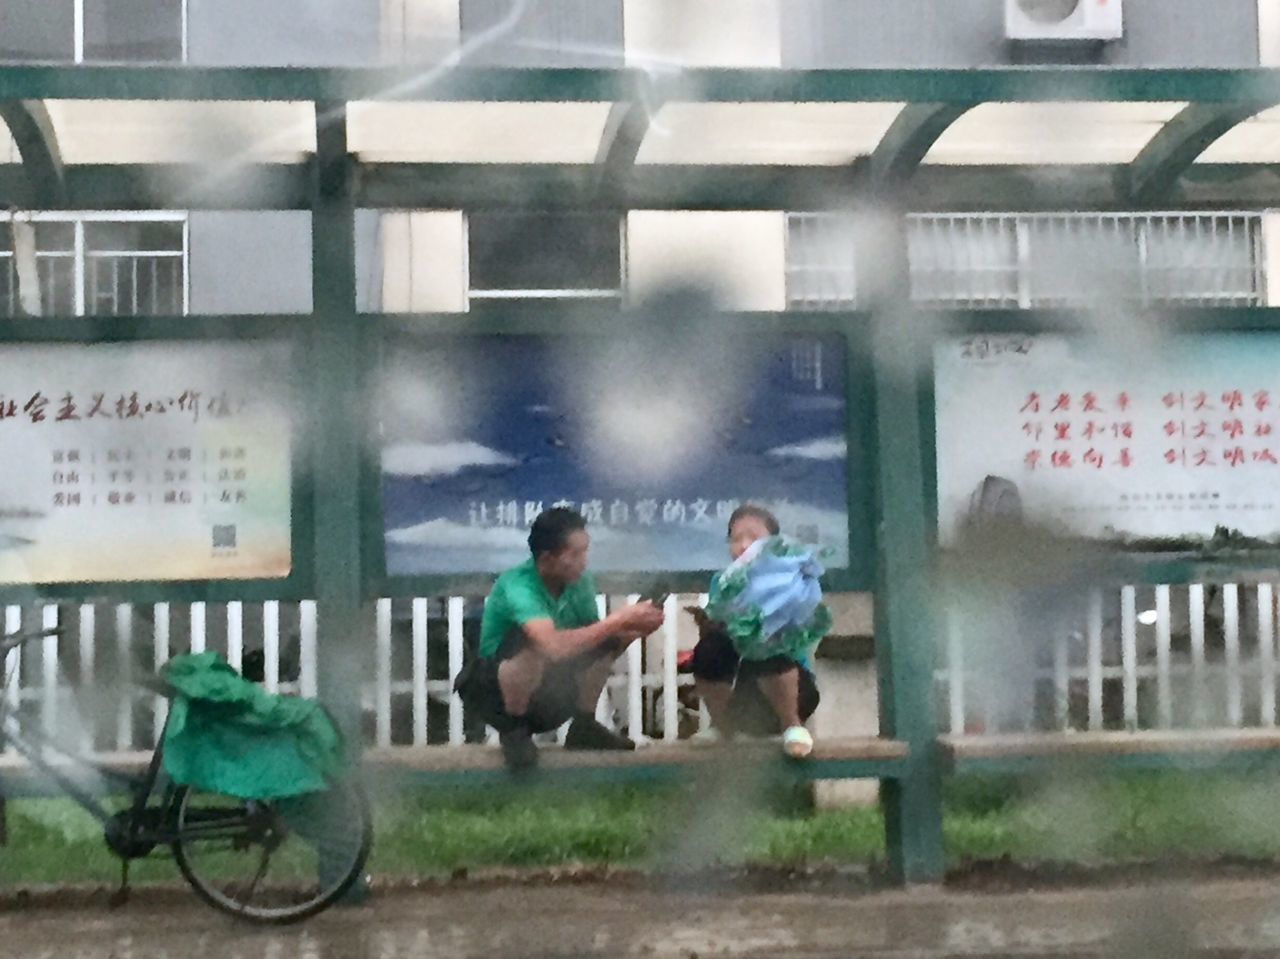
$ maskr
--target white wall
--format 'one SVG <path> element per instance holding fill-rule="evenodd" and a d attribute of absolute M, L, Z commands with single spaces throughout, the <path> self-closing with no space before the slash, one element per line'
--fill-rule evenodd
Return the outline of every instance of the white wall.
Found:
<path fill-rule="evenodd" d="M 1260 66 L 1280 67 L 1280 0 L 1258 0 L 1258 26 L 1259 58 Z"/>
<path fill-rule="evenodd" d="M 1266 285 L 1266 293 L 1265 302 L 1267 306 L 1275 307 L 1280 306 L 1280 209 L 1264 212 L 1262 224 L 1262 239 Z"/>
<path fill-rule="evenodd" d="M 388 312 L 459 312 L 467 310 L 466 253 L 465 231 L 462 211 L 414 211 L 410 212 L 387 212 L 381 217 L 383 267 L 382 308 Z"/>
<path fill-rule="evenodd" d="M 779 212 L 630 211 L 627 220 L 627 274 L 629 297 L 633 303 L 672 286 L 698 285 L 711 290 L 721 307 L 733 310 L 781 310 L 785 308 L 785 215 Z"/>
<path fill-rule="evenodd" d="M 781 65 L 781 4 L 787 0 L 627 0 L 624 6 L 624 33 L 627 64 L 631 66 L 670 64 L 733 67 L 775 67 Z"/>
<path fill-rule="evenodd" d="M 434 61 L 457 51 L 460 39 L 460 9 L 458 0 L 381 0 L 381 46 L 383 59 L 390 62 L 405 61 Z"/>

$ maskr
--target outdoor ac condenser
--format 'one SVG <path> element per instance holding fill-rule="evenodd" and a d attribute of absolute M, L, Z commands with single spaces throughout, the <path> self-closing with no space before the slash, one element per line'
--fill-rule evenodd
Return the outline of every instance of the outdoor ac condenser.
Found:
<path fill-rule="evenodd" d="M 1005 21 L 1006 37 L 1011 40 L 1060 42 L 1116 40 L 1123 37 L 1122 0 L 1005 0 Z"/>

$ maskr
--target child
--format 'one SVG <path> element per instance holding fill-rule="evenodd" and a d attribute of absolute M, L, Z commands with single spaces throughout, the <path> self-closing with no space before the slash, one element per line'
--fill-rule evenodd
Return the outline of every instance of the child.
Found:
<path fill-rule="evenodd" d="M 691 608 L 701 633 L 691 661 L 697 692 L 707 706 L 716 729 L 726 736 L 741 732 L 758 735 L 782 734 L 784 752 L 794 758 L 806 758 L 812 751 L 813 739 L 803 724 L 815 710 L 820 697 L 808 661 L 819 640 L 831 627 L 830 613 L 822 602 L 818 579 L 823 569 L 807 550 L 781 538 L 779 522 L 767 509 L 744 504 L 729 517 L 728 534 L 732 564 L 713 578 L 707 610 Z"/>

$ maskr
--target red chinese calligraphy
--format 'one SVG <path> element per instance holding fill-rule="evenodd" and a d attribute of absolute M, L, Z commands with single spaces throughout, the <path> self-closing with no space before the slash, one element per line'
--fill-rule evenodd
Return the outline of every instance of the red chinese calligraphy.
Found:
<path fill-rule="evenodd" d="M 105 394 L 101 393 L 94 393 L 92 399 L 92 406 L 86 418 L 91 419 L 99 417 L 104 418 L 112 418 L 110 413 L 105 408 Z"/>
<path fill-rule="evenodd" d="M 76 405 L 73 397 L 71 393 L 67 392 L 61 399 L 59 410 L 55 418 L 55 422 L 63 422 L 67 421 L 80 420 L 81 418 L 76 411 Z"/>
<path fill-rule="evenodd" d="M 41 392 L 37 391 L 28 401 L 23 408 L 23 412 L 27 414 L 30 418 L 32 423 L 38 423 L 43 422 L 46 418 L 45 408 L 49 405 L 49 401 Z"/>

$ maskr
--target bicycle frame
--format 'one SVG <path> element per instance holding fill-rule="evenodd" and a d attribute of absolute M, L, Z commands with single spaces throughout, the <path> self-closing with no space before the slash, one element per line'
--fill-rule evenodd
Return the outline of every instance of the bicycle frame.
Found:
<path fill-rule="evenodd" d="M 54 783 L 70 798 L 108 829 L 121 821 L 122 813 L 112 813 L 99 799 L 100 794 L 84 785 L 83 779 L 94 776 L 114 783 L 133 799 L 122 819 L 129 836 L 144 841 L 164 844 L 173 841 L 173 836 L 160 830 L 140 828 L 145 824 L 147 810 L 156 791 L 162 765 L 164 732 L 167 728 L 167 719 L 145 773 L 141 776 L 123 773 L 73 752 L 41 730 L 24 730 L 21 721 L 2 695 L 0 695 L 0 748 L 9 745 L 39 773 Z M 7 655 L 18 646 L 11 638 L 7 649 L 0 646 L 0 670 Z"/>

